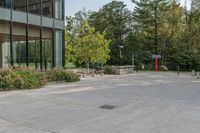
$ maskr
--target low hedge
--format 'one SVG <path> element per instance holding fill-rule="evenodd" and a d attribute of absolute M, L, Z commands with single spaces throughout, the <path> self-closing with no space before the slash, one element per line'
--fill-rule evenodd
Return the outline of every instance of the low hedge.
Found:
<path fill-rule="evenodd" d="M 38 71 L 25 69 L 19 69 L 15 70 L 11 69 L 8 69 L 4 70 L 0 70 L 0 90 L 6 90 L 23 89 L 31 89 L 38 88 L 44 85 L 45 85 L 46 82 L 44 73 Z"/>
<path fill-rule="evenodd" d="M 46 73 L 48 81 L 58 81 L 73 82 L 80 81 L 80 77 L 76 74 L 72 72 L 63 70 L 64 69 L 54 69 L 50 71 L 49 71 Z"/>
<path fill-rule="evenodd" d="M 25 68 L 21 68 L 19 69 L 5 69 L 1 70 L 0 68 L 0 91 L 4 91 L 22 89 L 32 89 L 39 88 L 46 84 L 46 82 L 50 81 L 50 82 L 54 81 L 58 81 L 73 82 L 80 81 L 80 77 L 76 74 L 72 72 L 66 71 L 62 69 L 54 69 L 50 71 L 44 72 L 39 71 Z"/>

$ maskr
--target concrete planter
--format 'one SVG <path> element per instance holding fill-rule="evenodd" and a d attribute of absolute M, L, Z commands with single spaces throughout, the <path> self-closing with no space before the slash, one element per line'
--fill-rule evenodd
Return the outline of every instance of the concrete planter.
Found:
<path fill-rule="evenodd" d="M 116 66 L 115 70 L 116 68 L 116 73 L 117 75 L 130 74 L 134 72 L 134 66 Z"/>

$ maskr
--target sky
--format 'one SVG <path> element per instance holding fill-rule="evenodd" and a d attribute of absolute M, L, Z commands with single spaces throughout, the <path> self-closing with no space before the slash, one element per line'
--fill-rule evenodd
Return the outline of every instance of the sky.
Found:
<path fill-rule="evenodd" d="M 82 8 L 86 8 L 88 10 L 96 11 L 101 7 L 106 4 L 112 1 L 113 0 L 65 0 L 65 10 L 66 8 L 65 12 L 66 16 L 74 16 L 74 14 L 78 11 L 84 9 Z M 127 6 L 129 9 L 133 9 L 133 2 L 132 4 L 131 0 L 122 0 L 120 1 L 124 1 L 124 2 Z"/>
<path fill-rule="evenodd" d="M 86 8 L 88 10 L 96 11 L 101 7 L 106 4 L 112 1 L 113 0 L 65 0 L 65 10 L 66 8 L 65 12 L 66 16 L 74 16 L 74 14 L 80 10 L 83 10 L 81 9 Z M 120 1 L 124 1 L 124 2 L 130 10 L 133 10 L 134 6 L 132 2 L 130 1 L 132 0 L 122 0 Z M 184 4 L 184 0 L 181 0 L 181 3 Z M 191 0 L 186 0 L 189 1 Z"/>

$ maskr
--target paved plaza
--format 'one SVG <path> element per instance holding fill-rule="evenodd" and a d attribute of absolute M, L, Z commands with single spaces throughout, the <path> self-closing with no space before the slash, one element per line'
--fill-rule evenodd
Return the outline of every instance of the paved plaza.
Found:
<path fill-rule="evenodd" d="M 47 86 L 41 89 L 6 92 L 0 92 L 0 133 L 200 133 L 200 80 L 193 79 L 190 75 L 186 75 L 182 74 L 178 77 L 176 73 L 168 73 L 140 72 L 134 74 L 118 76 L 111 75 L 102 77 L 88 79 L 84 79 L 80 82 L 76 83 L 60 84 L 55 84 Z M 111 108 L 99 108 L 104 105 L 110 105 Z"/>

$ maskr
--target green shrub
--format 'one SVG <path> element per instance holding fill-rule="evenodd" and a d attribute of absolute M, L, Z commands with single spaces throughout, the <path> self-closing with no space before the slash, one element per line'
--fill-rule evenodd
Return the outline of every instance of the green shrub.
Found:
<path fill-rule="evenodd" d="M 62 69 L 54 69 L 50 71 L 49 71 L 46 73 L 47 77 L 48 80 L 51 81 L 58 81 L 73 82 L 80 81 L 80 77 L 76 74 L 72 72 L 66 71 Z"/>
<path fill-rule="evenodd" d="M 11 69 L 6 69 L 8 70 L 0 70 L 0 90 L 5 90 L 22 89 L 31 89 L 38 88 L 42 86 L 46 83 L 45 80 L 44 74 L 42 72 L 34 71 L 36 70 L 23 69 L 19 69 L 15 70 Z"/>
<path fill-rule="evenodd" d="M 79 81 L 80 79 L 80 77 L 76 74 L 75 73 L 66 71 L 62 69 L 54 69 L 46 73 L 30 69 L 24 68 L 20 68 L 18 69 L 8 69 L 0 70 L 0 91 L 14 90 L 19 89 L 30 89 L 39 88 L 45 85 L 46 81 L 59 81 L 72 82 Z"/>
<path fill-rule="evenodd" d="M 104 69 L 105 74 L 116 74 L 116 68 L 115 68 L 112 66 L 105 66 Z"/>
<path fill-rule="evenodd" d="M 8 90 L 14 87 L 13 86 L 13 85 L 16 79 L 20 78 L 18 77 L 17 76 L 14 72 L 13 74 L 13 71 L 8 69 L 9 70 L 1 70 L 0 73 L 0 89 L 3 90 Z"/>
<path fill-rule="evenodd" d="M 16 74 L 19 75 L 20 75 L 21 81 L 20 83 L 19 80 L 16 84 L 17 88 L 24 89 L 29 88 L 27 89 L 37 88 L 43 86 L 45 82 L 44 74 L 40 72 L 36 71 L 31 71 L 23 70 L 19 70 L 21 71 L 16 71 Z"/>
<path fill-rule="evenodd" d="M 70 71 L 66 72 L 65 79 L 66 82 L 73 82 L 80 81 L 80 76 L 72 72 L 68 72 Z"/>
<path fill-rule="evenodd" d="M 46 75 L 47 79 L 50 81 L 63 81 L 65 78 L 65 74 L 66 72 L 64 70 L 60 69 L 54 69 L 52 70 L 47 72 Z"/>

